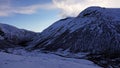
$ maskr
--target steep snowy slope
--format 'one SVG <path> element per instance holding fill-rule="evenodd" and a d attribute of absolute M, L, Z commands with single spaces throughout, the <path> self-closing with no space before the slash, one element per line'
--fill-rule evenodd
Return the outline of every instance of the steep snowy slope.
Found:
<path fill-rule="evenodd" d="M 34 37 L 38 34 L 36 33 L 22 29 L 19 29 L 13 26 L 5 24 L 0 23 L 0 45 L 1 43 L 0 48 L 9 47 L 10 46 L 11 48 L 11 44 L 13 46 L 19 45 L 23 45 L 24 46 L 27 42 L 32 41 L 33 37 Z"/>
<path fill-rule="evenodd" d="M 89 7 L 79 14 L 77 17 L 73 18 L 68 18 L 61 21 L 61 20 L 57 22 L 41 33 L 39 38 L 35 39 L 36 43 L 32 43 L 30 46 L 30 47 L 39 48 L 43 48 L 43 49 L 52 51 L 60 49 L 63 50 L 67 50 L 73 52 L 78 52 L 82 51 L 94 53 L 118 53 L 116 54 L 120 53 L 120 19 L 120 9 L 110 8 L 93 7 Z"/>
<path fill-rule="evenodd" d="M 27 45 L 29 45 L 28 48 L 31 48 L 42 42 L 44 43 L 41 44 L 45 45 L 43 44 L 48 44 L 55 40 L 57 36 L 58 36 L 62 34 L 68 29 L 70 28 L 67 26 L 69 23 L 70 22 L 75 18 L 69 17 L 68 18 L 62 19 L 58 21 L 46 29 L 41 33 L 40 33 L 38 37 L 37 35 L 35 39 L 34 37 L 34 40 Z M 44 42 L 44 41 L 45 41 L 46 42 Z"/>

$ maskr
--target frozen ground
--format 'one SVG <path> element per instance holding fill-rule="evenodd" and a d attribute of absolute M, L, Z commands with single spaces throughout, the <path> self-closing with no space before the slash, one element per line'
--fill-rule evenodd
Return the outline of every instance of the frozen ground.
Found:
<path fill-rule="evenodd" d="M 61 57 L 53 54 L 49 54 L 39 53 L 39 55 L 30 54 L 28 57 L 28 53 L 26 56 L 16 55 L 6 53 L 2 52 L 0 52 L 0 68 L 101 68 L 99 67 L 91 62 L 91 61 L 86 60 L 82 59 L 78 59 L 68 58 Z"/>

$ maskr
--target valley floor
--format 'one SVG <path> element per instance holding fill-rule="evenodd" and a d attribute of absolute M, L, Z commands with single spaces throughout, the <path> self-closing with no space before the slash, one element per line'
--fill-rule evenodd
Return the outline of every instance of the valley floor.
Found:
<path fill-rule="evenodd" d="M 36 56 L 31 54 L 31 56 L 26 55 L 26 56 L 17 55 L 9 54 L 4 52 L 0 52 L 0 68 L 102 68 L 96 65 L 92 62 L 87 60 L 81 59 L 66 58 L 58 56 L 53 54 L 49 54 L 39 53 L 39 57 L 38 55 Z"/>

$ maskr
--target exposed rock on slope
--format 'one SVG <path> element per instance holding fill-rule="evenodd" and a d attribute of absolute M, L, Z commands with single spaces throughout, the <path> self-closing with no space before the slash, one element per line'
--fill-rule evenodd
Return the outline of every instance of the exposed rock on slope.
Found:
<path fill-rule="evenodd" d="M 120 53 L 120 9 L 107 8 L 95 7 L 89 7 L 79 14 L 77 17 L 73 18 L 69 18 L 61 20 L 55 23 L 49 27 L 40 34 L 40 37 L 38 37 L 33 41 L 29 47 L 33 48 L 41 48 L 43 49 L 52 51 L 60 49 L 63 50 L 67 50 L 73 52 L 78 52 L 82 51 L 94 53 Z M 34 42 L 35 41 L 37 42 Z"/>

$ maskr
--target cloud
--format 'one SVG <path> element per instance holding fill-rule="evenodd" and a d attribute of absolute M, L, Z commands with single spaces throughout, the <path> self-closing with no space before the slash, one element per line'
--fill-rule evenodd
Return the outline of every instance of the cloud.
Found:
<path fill-rule="evenodd" d="M 9 13 L 10 12 L 12 11 L 7 11 L 11 8 L 9 7 L 10 5 L 10 1 L 8 0 L 0 0 L 0 16 L 7 16 Z"/>
<path fill-rule="evenodd" d="M 14 9 L 13 10 L 14 13 L 25 14 L 32 14 L 36 12 L 37 12 L 37 10 L 41 9 L 52 10 L 50 9 L 55 9 L 56 7 L 52 4 L 48 4 L 50 3 L 46 4 L 39 4 L 27 6 L 22 7 L 18 7 Z"/>
<path fill-rule="evenodd" d="M 60 12 L 59 16 L 61 17 L 76 16 L 83 10 L 88 7 L 90 6 L 94 6 L 109 7 L 113 7 L 120 8 L 120 4 L 119 6 L 120 0 L 50 0 L 52 1 L 51 3 L 41 4 L 33 4 L 25 6 L 18 6 L 20 7 L 16 6 L 13 6 L 12 0 L 0 0 L 0 16 L 9 16 L 17 13 L 18 14 L 31 14 L 35 13 L 39 10 L 41 9 L 48 10 L 59 9 L 60 11 Z"/>
<path fill-rule="evenodd" d="M 0 16 L 3 16 L 1 17 L 5 16 L 9 16 L 16 13 L 19 14 L 32 14 L 37 12 L 37 10 L 42 9 L 49 10 L 57 8 L 51 3 L 41 4 L 34 4 L 26 6 L 20 6 L 18 7 L 12 6 L 12 0 L 0 0 Z"/>
<path fill-rule="evenodd" d="M 64 17 L 71 16 L 77 16 L 81 11 L 90 6 L 95 6 L 108 7 L 119 7 L 120 9 L 120 4 L 119 6 L 120 0 L 53 0 L 53 2 L 61 11 L 60 16 Z"/>

